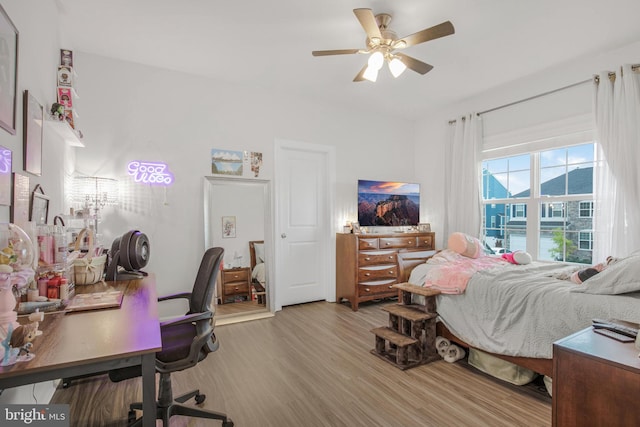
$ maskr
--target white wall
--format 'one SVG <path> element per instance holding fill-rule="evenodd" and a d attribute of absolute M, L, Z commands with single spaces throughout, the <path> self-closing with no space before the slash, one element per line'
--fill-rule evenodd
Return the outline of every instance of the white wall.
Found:
<path fill-rule="evenodd" d="M 43 173 L 39 177 L 23 172 L 23 93 L 26 89 L 47 109 L 56 99 L 56 79 L 60 45 L 57 21 L 57 11 L 54 2 L 43 2 L 35 0 L 3 0 L 2 5 L 19 32 L 19 45 L 17 87 L 16 134 L 12 135 L 0 128 L 0 145 L 12 149 L 13 161 L 12 171 L 30 176 L 30 191 L 39 183 L 51 198 L 50 203 L 50 219 L 57 213 L 62 211 L 63 195 L 64 171 L 69 170 L 74 158 L 73 151 L 54 133 L 45 131 L 43 142 Z M 56 388 L 52 381 L 4 390 L 0 398 L 1 403 L 48 403 Z M 10 206 L 0 206 L 0 222 L 10 222 Z M 38 354 L 37 346 L 33 353 Z"/>
<path fill-rule="evenodd" d="M 416 148 L 415 167 L 417 180 L 422 183 L 422 192 L 421 209 L 423 221 L 432 223 L 432 230 L 436 232 L 437 248 L 445 247 L 447 236 L 442 235 L 444 219 L 444 204 L 447 196 L 444 190 L 444 176 L 448 173 L 457 173 L 444 163 L 449 126 L 448 122 L 456 117 L 475 112 L 480 112 L 528 98 L 583 81 L 604 70 L 613 70 L 625 63 L 640 63 L 640 42 L 636 42 L 612 51 L 596 53 L 528 77 L 509 83 L 456 104 L 435 110 L 430 114 L 424 114 L 429 118 L 416 123 Z M 591 113 L 591 83 L 586 83 L 576 87 L 482 115 L 485 136 L 494 136 L 518 129 L 583 115 Z"/>
<path fill-rule="evenodd" d="M 337 155 L 336 222 L 335 231 L 340 231 L 345 219 L 356 220 L 357 178 L 407 180 L 414 179 L 412 158 L 414 137 L 412 123 L 345 109 L 338 105 L 327 106 L 308 100 L 236 86 L 204 78 L 116 60 L 76 51 L 74 59 L 78 75 L 76 86 L 80 96 L 76 102 L 86 147 L 77 151 L 77 170 L 82 174 L 121 178 L 133 195 L 128 195 L 126 204 L 118 208 L 107 208 L 101 229 L 107 242 L 131 228 L 139 229 L 150 237 L 151 255 L 148 270 L 156 273 L 159 294 L 190 289 L 204 248 L 203 209 L 203 176 L 211 175 L 210 152 L 214 148 L 263 152 L 263 164 L 259 178 L 270 180 L 274 177 L 273 151 L 275 138 L 335 146 Z M 127 184 L 126 165 L 129 160 L 150 160 L 167 162 L 175 177 L 175 184 L 166 190 Z"/>

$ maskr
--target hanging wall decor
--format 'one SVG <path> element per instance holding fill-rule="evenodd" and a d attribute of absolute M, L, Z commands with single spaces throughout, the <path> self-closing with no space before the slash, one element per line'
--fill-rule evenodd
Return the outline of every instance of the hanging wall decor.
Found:
<path fill-rule="evenodd" d="M 0 69 L 3 71 L 0 74 L 0 126 L 12 135 L 16 135 L 17 74 L 18 46 L 18 30 L 0 4 Z"/>
<path fill-rule="evenodd" d="M 42 155 L 43 133 L 43 121 L 44 115 L 43 106 L 28 91 L 24 91 L 24 152 L 23 156 L 24 160 L 24 170 L 34 175 L 40 176 L 42 172 Z"/>

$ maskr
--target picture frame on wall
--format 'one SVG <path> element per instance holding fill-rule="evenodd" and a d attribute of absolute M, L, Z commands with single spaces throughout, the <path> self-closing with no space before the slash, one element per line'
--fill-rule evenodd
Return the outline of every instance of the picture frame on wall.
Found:
<path fill-rule="evenodd" d="M 12 175 L 12 151 L 6 147 L 0 146 L 0 205 L 9 206 L 11 205 Z"/>
<path fill-rule="evenodd" d="M 49 201 L 49 197 L 44 194 L 42 187 L 38 183 L 32 192 L 31 203 L 30 221 L 34 221 L 36 225 L 40 225 L 47 224 L 48 220 Z"/>
<path fill-rule="evenodd" d="M 27 227 L 29 219 L 30 194 L 29 190 L 30 180 L 28 176 L 17 173 L 13 173 L 13 201 L 10 214 L 10 221 L 15 224 L 24 229 Z"/>
<path fill-rule="evenodd" d="M 0 66 L 3 71 L 0 75 L 0 126 L 12 135 L 16 135 L 16 116 L 17 94 L 18 41 L 18 31 L 6 12 L 0 4 L 0 52 L 3 52 L 0 56 Z"/>
<path fill-rule="evenodd" d="M 236 238 L 236 216 L 222 216 L 222 238 Z"/>
<path fill-rule="evenodd" d="M 24 90 L 24 97 L 24 170 L 29 173 L 38 176 L 42 175 L 42 152 L 44 120 L 44 112 L 43 107 L 33 95 L 28 90 Z"/>

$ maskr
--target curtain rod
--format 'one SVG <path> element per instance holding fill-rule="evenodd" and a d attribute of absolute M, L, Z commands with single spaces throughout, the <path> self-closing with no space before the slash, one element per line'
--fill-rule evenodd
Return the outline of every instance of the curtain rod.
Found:
<path fill-rule="evenodd" d="M 477 113 L 478 116 L 491 112 L 515 105 L 535 99 L 548 95 L 561 91 L 593 81 L 595 78 L 596 84 L 599 80 L 597 75 L 592 78 L 586 79 L 582 81 L 575 83 L 539 94 L 523 99 L 519 100 L 496 107 Z M 634 72 L 640 71 L 640 64 L 635 64 L 631 67 Z M 615 78 L 615 72 L 611 72 L 608 74 L 610 78 Z M 456 118 L 448 122 L 449 125 L 456 123 Z M 465 121 L 464 117 L 462 117 L 462 121 Z"/>

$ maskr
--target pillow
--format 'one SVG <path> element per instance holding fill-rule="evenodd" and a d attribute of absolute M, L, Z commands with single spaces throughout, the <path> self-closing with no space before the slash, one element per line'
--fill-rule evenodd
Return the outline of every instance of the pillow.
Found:
<path fill-rule="evenodd" d="M 576 292 L 592 294 L 614 295 L 640 291 L 640 253 L 637 252 L 616 262 L 597 274 L 584 280 L 582 285 L 576 286 L 571 289 L 571 292 Z"/>
<path fill-rule="evenodd" d="M 264 263 L 264 244 L 262 243 L 254 243 L 254 249 L 256 260 L 256 264 Z"/>
<path fill-rule="evenodd" d="M 471 258 L 477 258 L 483 254 L 482 245 L 478 239 L 461 232 L 453 232 L 448 239 L 448 248 L 464 256 Z"/>

